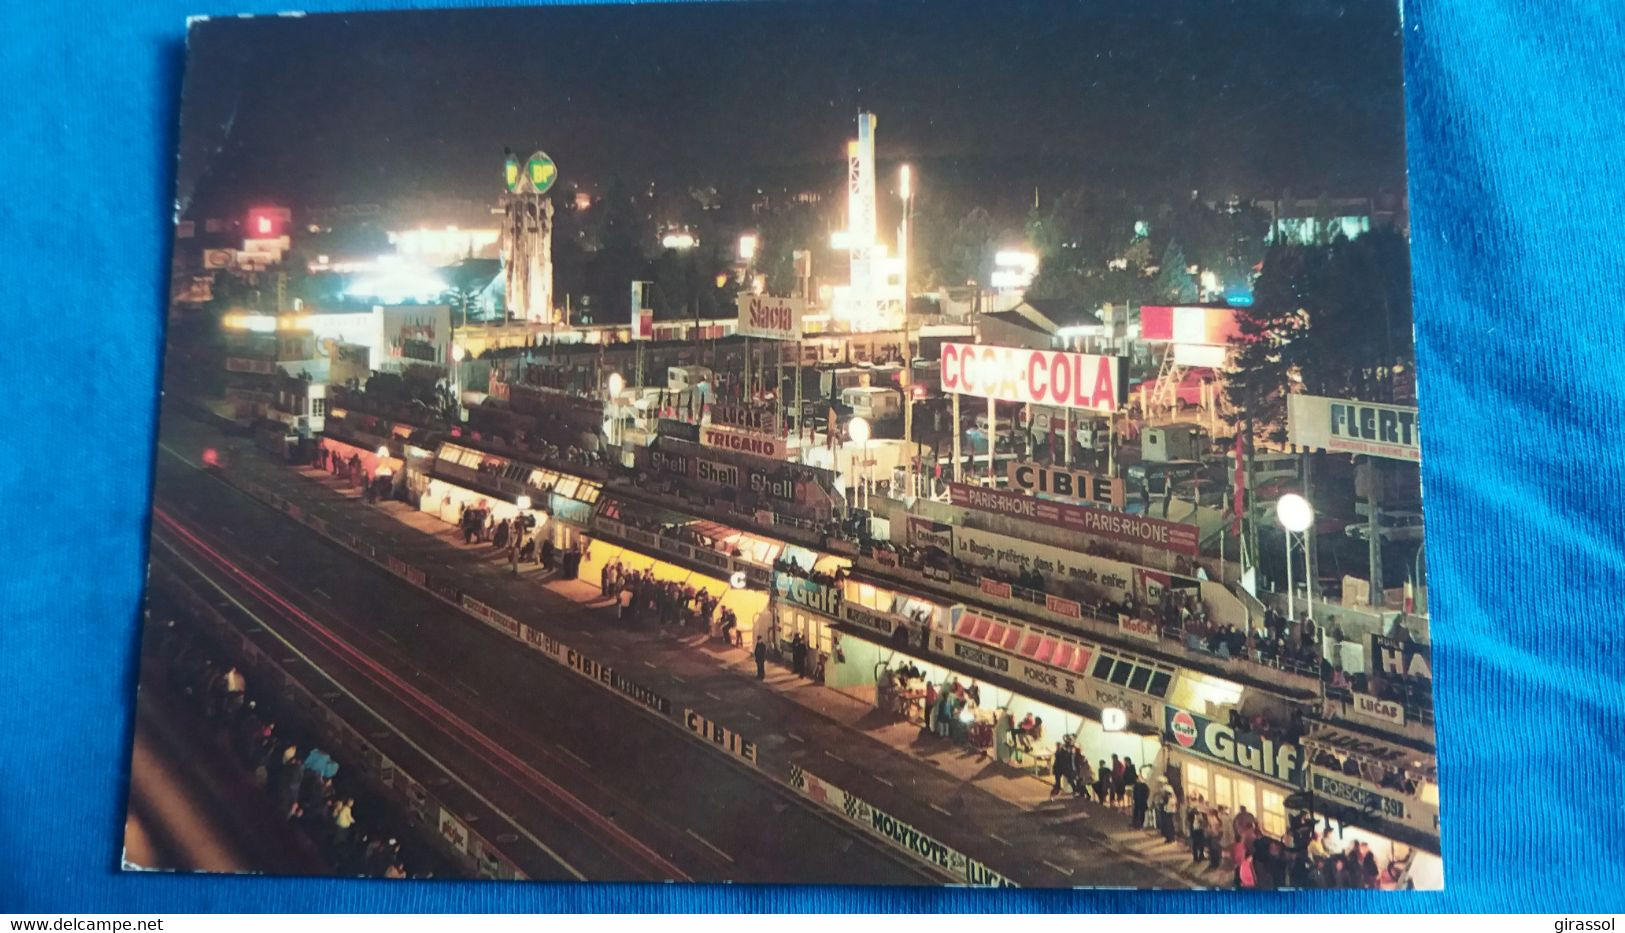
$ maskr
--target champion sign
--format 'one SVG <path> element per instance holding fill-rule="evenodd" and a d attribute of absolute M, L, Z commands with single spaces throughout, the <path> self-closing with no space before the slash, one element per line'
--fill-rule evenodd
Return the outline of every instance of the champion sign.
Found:
<path fill-rule="evenodd" d="M 761 296 L 740 296 L 737 331 L 740 335 L 785 340 L 800 340 L 802 335 L 802 318 L 806 303 L 803 299 L 780 298 Z"/>
<path fill-rule="evenodd" d="M 1127 399 L 1127 370 L 1117 357 L 944 342 L 941 352 L 941 381 L 943 392 L 965 394 L 1012 402 L 1071 407 L 1104 412 L 1116 411 Z"/>
<path fill-rule="evenodd" d="M 1301 752 L 1298 746 L 1279 743 L 1250 733 L 1239 734 L 1223 724 L 1166 704 L 1164 725 L 1167 736 L 1184 750 L 1227 765 L 1248 771 L 1275 782 L 1296 788 L 1302 788 L 1303 777 L 1300 767 Z"/>

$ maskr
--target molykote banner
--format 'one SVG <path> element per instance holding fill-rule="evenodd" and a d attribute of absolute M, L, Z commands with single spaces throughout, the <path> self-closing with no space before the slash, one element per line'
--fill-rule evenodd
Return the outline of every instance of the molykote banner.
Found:
<path fill-rule="evenodd" d="M 1198 553 L 1197 527 L 1190 525 L 1084 506 L 1039 499 L 1032 496 L 994 488 L 950 483 L 951 504 L 1044 523 L 1110 540 L 1149 546 L 1164 550 L 1193 556 Z"/>
<path fill-rule="evenodd" d="M 1290 442 L 1305 447 L 1416 462 L 1420 462 L 1420 447 L 1418 409 L 1414 407 L 1337 399 L 1307 395 L 1289 395 L 1288 400 L 1288 438 Z"/>
<path fill-rule="evenodd" d="M 799 340 L 802 336 L 802 320 L 806 303 L 803 299 L 742 295 L 739 299 L 739 313 L 737 331 L 740 335 L 783 340 Z"/>
<path fill-rule="evenodd" d="M 1116 411 L 1127 399 L 1127 368 L 1119 357 L 1053 351 L 944 342 L 940 353 L 942 391 L 1012 402 L 1060 406 L 1104 412 Z"/>

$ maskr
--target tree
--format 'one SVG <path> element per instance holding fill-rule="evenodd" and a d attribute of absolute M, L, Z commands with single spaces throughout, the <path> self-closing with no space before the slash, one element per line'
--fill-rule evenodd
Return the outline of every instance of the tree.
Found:
<path fill-rule="evenodd" d="M 1238 311 L 1239 345 L 1226 391 L 1238 424 L 1245 421 L 1278 442 L 1285 439 L 1285 400 L 1295 382 L 1311 394 L 1379 401 L 1392 399 L 1394 367 L 1414 362 L 1410 297 L 1408 244 L 1402 235 L 1383 229 L 1350 240 L 1339 236 L 1324 245 L 1277 244 L 1270 249 L 1255 287 L 1252 307 Z"/>
<path fill-rule="evenodd" d="M 757 243 L 754 265 L 759 273 L 766 276 L 766 291 L 774 296 L 791 296 L 798 285 L 794 268 L 794 253 L 798 250 L 810 250 L 822 245 L 825 239 L 824 226 L 816 208 L 812 204 L 794 203 L 785 208 L 759 216 L 756 229 Z"/>
<path fill-rule="evenodd" d="M 588 240 L 597 239 L 597 248 L 587 263 L 587 287 L 603 307 L 606 319 L 628 320 L 630 315 L 630 282 L 646 278 L 648 268 L 643 246 L 653 241 L 653 227 L 647 216 L 639 211 L 634 195 L 619 178 L 613 178 L 607 186 L 605 196 L 591 207 L 585 220 Z"/>
<path fill-rule="evenodd" d="M 1170 239 L 1159 264 L 1155 289 L 1160 299 L 1179 304 L 1194 302 L 1198 297 L 1198 283 L 1189 270 L 1190 264 L 1177 240 Z"/>

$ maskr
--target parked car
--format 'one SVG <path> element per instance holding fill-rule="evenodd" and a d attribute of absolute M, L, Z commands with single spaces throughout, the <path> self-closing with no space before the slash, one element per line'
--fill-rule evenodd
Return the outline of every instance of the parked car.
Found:
<path fill-rule="evenodd" d="M 1378 521 L 1382 541 L 1420 541 L 1424 537 L 1423 514 L 1415 511 L 1386 511 L 1379 514 Z M 1348 524 L 1343 531 L 1349 537 L 1360 540 L 1369 540 L 1369 520 Z"/>

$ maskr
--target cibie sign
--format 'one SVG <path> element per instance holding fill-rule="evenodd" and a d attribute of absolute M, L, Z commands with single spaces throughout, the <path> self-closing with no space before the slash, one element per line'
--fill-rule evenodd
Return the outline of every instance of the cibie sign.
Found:
<path fill-rule="evenodd" d="M 941 383 L 944 392 L 973 395 L 1002 401 L 1060 406 L 1105 412 L 1116 411 L 1127 399 L 1127 370 L 1117 357 L 1064 352 L 955 343 L 944 343 L 941 352 Z"/>
<path fill-rule="evenodd" d="M 1302 788 L 1301 755 L 1298 746 L 1278 743 L 1273 740 L 1250 734 L 1239 735 L 1227 726 L 1171 705 L 1165 705 L 1165 732 L 1168 739 L 1185 751 L 1254 773 L 1267 779 L 1296 788 Z"/>
<path fill-rule="evenodd" d="M 772 339 L 799 340 L 802 335 L 802 321 L 805 305 L 805 300 L 749 295 L 739 297 L 739 313 L 737 331 L 740 335 Z"/>

